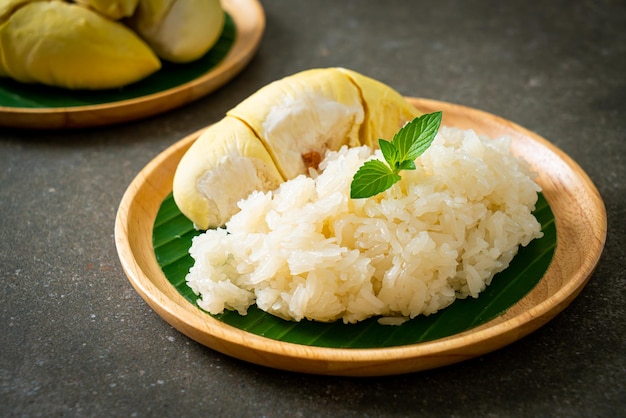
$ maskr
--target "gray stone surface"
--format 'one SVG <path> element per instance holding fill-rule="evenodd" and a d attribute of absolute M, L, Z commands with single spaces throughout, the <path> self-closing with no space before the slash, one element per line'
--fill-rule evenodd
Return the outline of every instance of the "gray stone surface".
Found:
<path fill-rule="evenodd" d="M 230 83 L 206 98 L 157 117 L 116 126 L 70 131 L 23 131 L 0 128 L 0 416 L 395 416 L 600 417 L 625 416 L 626 394 L 625 260 L 626 96 L 626 2 L 617 0 L 544 2 L 484 0 L 404 1 L 264 0 L 267 26 L 260 50 L 249 66 Z M 596 184 L 606 204 L 609 226 L 606 248 L 596 272 L 578 298 L 560 315 L 531 335 L 500 350 L 462 363 L 421 373 L 381 378 L 341 378 L 293 374 L 244 363 L 201 346 L 170 327 L 134 292 L 119 263 L 113 239 L 114 218 L 122 195 L 136 174 L 161 151 L 182 137 L 221 118 L 224 112 L 262 86 L 278 78 L 310 67 L 345 66 L 386 82 L 404 94 L 443 100 L 483 109 L 516 122 L 548 138 L 578 162 Z"/>

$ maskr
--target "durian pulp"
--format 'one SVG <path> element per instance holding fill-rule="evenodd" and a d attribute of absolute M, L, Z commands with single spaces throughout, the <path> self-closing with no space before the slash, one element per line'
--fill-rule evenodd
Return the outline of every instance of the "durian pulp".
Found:
<path fill-rule="evenodd" d="M 360 144 L 359 135 L 359 128 L 365 118 L 359 92 L 353 83 L 338 70 L 332 69 L 314 69 L 298 73 L 267 85 L 232 109 L 227 115 L 238 118 L 251 127 L 258 137 L 262 140 L 283 176 L 288 179 L 307 172 L 307 167 L 302 155 L 318 154 L 322 158 L 327 149 L 337 150 L 343 145 L 355 146 Z"/>
<path fill-rule="evenodd" d="M 174 198 L 182 213 L 194 222 L 195 226 L 201 230 L 222 225 L 238 210 L 237 203 L 241 198 L 256 190 L 271 190 L 277 188 L 284 180 L 278 171 L 272 159 L 261 142 L 254 134 L 249 127 L 237 119 L 227 116 L 207 129 L 194 143 L 182 158 L 175 173 L 173 185 Z"/>
<path fill-rule="evenodd" d="M 182 63 L 190 62 L 203 56 L 217 41 L 222 32 L 225 21 L 225 16 L 220 0 L 140 0 L 135 13 L 128 21 L 129 26 L 136 30 L 150 45 L 159 57 L 171 62 Z"/>
<path fill-rule="evenodd" d="M 316 152 L 322 159 L 327 150 L 338 150 L 342 145 L 355 146 L 366 144 L 376 148 L 378 138 L 391 139 L 402 126 L 420 113 L 397 92 L 384 84 L 358 73 L 340 68 L 326 68 L 303 71 L 274 82 L 262 88 L 228 112 L 226 117 L 208 129 L 186 153 L 177 168 L 174 181 L 174 198 L 181 211 L 200 229 L 222 226 L 238 209 L 236 202 L 245 198 L 254 190 L 265 191 L 272 190 L 284 181 L 309 172 L 305 156 Z M 263 162 L 262 169 L 249 170 L 252 161 Z M 272 179 L 265 182 L 258 182 L 262 178 Z"/>
<path fill-rule="evenodd" d="M 114 20 L 118 20 L 127 17 L 132 16 L 138 4 L 139 0 L 73 0 L 77 3 L 90 7 L 96 11 Z"/>
<path fill-rule="evenodd" d="M 137 81 L 158 70 L 161 64 L 158 58 L 146 44 L 132 31 L 120 23 L 112 21 L 82 6 L 58 1 L 29 2 L 13 12 L 7 20 L 0 25 L 0 48 L 2 52 L 2 73 L 22 82 L 29 83 L 35 82 L 74 89 L 102 89 L 119 87 Z"/>

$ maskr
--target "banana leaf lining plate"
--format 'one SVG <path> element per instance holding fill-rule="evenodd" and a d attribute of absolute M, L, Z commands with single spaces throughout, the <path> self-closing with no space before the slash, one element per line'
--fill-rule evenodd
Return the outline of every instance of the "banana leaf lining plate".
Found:
<path fill-rule="evenodd" d="M 206 346 L 228 355 L 250 362 L 279 369 L 315 374 L 361 376 L 388 375 L 420 371 L 450 364 L 488 353 L 520 339 L 546 323 L 565 308 L 581 291 L 598 263 L 606 238 L 606 210 L 596 188 L 583 170 L 563 152 L 543 138 L 514 123 L 482 111 L 448 103 L 426 99 L 408 98 L 423 112 L 443 111 L 443 124 L 466 129 L 474 129 L 477 133 L 495 137 L 506 135 L 512 139 L 512 151 L 525 159 L 538 174 L 537 180 L 542 188 L 542 195 L 554 216 L 556 246 L 547 270 L 530 291 L 501 313 L 479 325 L 436 339 L 392 345 L 353 347 L 309 345 L 307 334 L 297 338 L 295 342 L 271 338 L 246 330 L 247 324 L 227 323 L 200 310 L 169 281 L 156 258 L 153 237 L 156 216 L 171 193 L 173 176 L 180 158 L 202 131 L 197 132 L 181 140 L 160 154 L 141 171 L 129 186 L 119 206 L 115 228 L 116 245 L 122 266 L 132 285 L 147 303 L 165 320 L 184 334 Z M 175 236 L 179 232 L 174 229 L 171 233 Z"/>
<path fill-rule="evenodd" d="M 265 15 L 259 0 L 221 0 L 226 16 L 226 23 L 221 36 L 216 45 L 199 60 L 186 64 L 163 63 L 163 68 L 147 78 L 124 88 L 98 91 L 74 91 L 39 85 L 22 84 L 6 78 L 0 78 L 0 126 L 16 128 L 43 129 L 84 128 L 131 121 L 156 115 L 181 106 L 208 95 L 231 80 L 250 62 L 259 47 L 265 27 Z"/>

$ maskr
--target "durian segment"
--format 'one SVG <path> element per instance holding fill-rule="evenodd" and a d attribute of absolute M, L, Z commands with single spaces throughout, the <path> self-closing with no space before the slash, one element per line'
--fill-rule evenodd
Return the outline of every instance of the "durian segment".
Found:
<path fill-rule="evenodd" d="M 343 145 L 356 146 L 360 144 L 359 128 L 365 118 L 358 89 L 344 74 L 335 68 L 324 68 L 303 71 L 268 84 L 246 99 L 226 114 L 237 118 L 248 124 L 265 144 L 280 171 L 287 180 L 302 174 L 308 174 L 308 165 L 324 155 L 326 149 L 337 150 Z"/>
<path fill-rule="evenodd" d="M 355 146 L 366 144 L 377 148 L 377 138 L 390 140 L 401 127 L 420 113 L 397 92 L 387 85 L 353 71 L 341 68 L 326 68 L 303 71 L 274 82 L 262 88 L 228 112 L 224 119 L 208 129 L 186 153 L 178 166 L 173 185 L 174 197 L 180 209 L 200 229 L 221 226 L 239 210 L 235 204 L 255 190 L 265 191 L 275 189 L 282 181 L 307 173 L 311 156 L 316 155 L 321 159 L 327 149 L 335 150 L 344 145 Z"/>
<path fill-rule="evenodd" d="M 34 2 L 24 5 L 15 11 L 0 27 L 0 48 L 3 68 L 0 73 L 11 77 L 18 81 L 28 83 L 40 83 L 73 89 L 103 89 L 120 87 L 137 81 L 158 70 L 161 64 L 158 58 L 138 36 L 122 24 L 106 18 L 91 10 L 79 5 L 57 1 L 49 2 Z"/>
<path fill-rule="evenodd" d="M 183 63 L 195 60 L 203 56 L 217 41 L 222 32 L 225 21 L 225 16 L 220 0 L 140 0 L 135 13 L 128 21 L 129 26 L 135 29 L 150 45 L 159 57 L 172 62 Z"/>
<path fill-rule="evenodd" d="M 339 68 L 340 71 L 350 78 L 359 89 L 361 94 L 365 115 L 365 122 L 361 128 L 361 144 L 377 148 L 379 138 L 391 141 L 394 134 L 408 122 L 422 114 L 400 94 L 389 86 L 379 81 L 349 69 Z"/>
<path fill-rule="evenodd" d="M 74 0 L 75 2 L 91 8 L 100 13 L 114 20 L 118 20 L 127 17 L 132 16 L 138 4 L 139 0 Z"/>
<path fill-rule="evenodd" d="M 278 187 L 284 180 L 278 171 L 272 159 L 263 145 L 247 125 L 235 118 L 227 116 L 207 129 L 194 143 L 182 158 L 175 173 L 173 184 L 173 197 L 182 213 L 190 219 L 198 229 L 205 229 L 224 225 L 227 220 L 238 211 L 237 202 L 256 190 L 272 190 Z"/>

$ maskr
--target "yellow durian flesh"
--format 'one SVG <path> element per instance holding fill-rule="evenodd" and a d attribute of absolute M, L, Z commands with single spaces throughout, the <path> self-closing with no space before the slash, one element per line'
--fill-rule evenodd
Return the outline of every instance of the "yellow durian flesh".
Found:
<path fill-rule="evenodd" d="M 134 15 L 127 21 L 128 25 L 138 32 L 150 45 L 159 57 L 171 62 L 184 63 L 193 61 L 203 56 L 217 41 L 222 32 L 225 21 L 225 16 L 220 0 L 140 0 Z"/>
<path fill-rule="evenodd" d="M 135 82 L 160 69 L 161 64 L 158 58 L 145 43 L 132 31 L 120 23 L 112 21 L 82 6 L 58 1 L 34 2 L 24 5 L 15 11 L 0 27 L 0 46 L 5 74 L 21 82 L 30 83 L 37 82 L 49 85 L 75 89 L 103 89 L 119 87 Z"/>
<path fill-rule="evenodd" d="M 48 0 L 0 0 L 0 28 L 7 19 L 19 8 L 24 5 L 30 3 L 37 1 L 50 1 Z M 1 40 L 0 43 L 0 77 L 9 77 L 9 74 L 7 73 L 4 55 Z"/>
<path fill-rule="evenodd" d="M 0 0 L 0 24 L 10 17 L 11 14 L 20 7 L 25 4 L 37 1 L 49 1 L 47 0 Z"/>
<path fill-rule="evenodd" d="M 232 215 L 238 211 L 237 202 L 256 190 L 272 190 L 278 187 L 284 180 L 261 142 L 247 125 L 235 118 L 227 116 L 204 131 L 184 155 L 176 170 L 173 183 L 173 197 L 182 213 L 190 219 L 198 229 L 206 229 L 223 225 Z"/>
<path fill-rule="evenodd" d="M 253 190 L 265 191 L 274 189 L 283 181 L 309 172 L 305 155 L 317 153 L 321 159 L 327 149 L 336 150 L 343 145 L 356 146 L 366 144 L 377 148 L 377 138 L 390 139 L 408 121 L 419 115 L 418 111 L 397 92 L 386 85 L 356 72 L 340 68 L 326 68 L 303 71 L 268 84 L 230 110 L 222 121 L 212 126 L 186 153 L 177 168 L 173 187 L 175 200 L 182 212 L 201 229 L 221 226 L 237 211 L 236 202 L 247 197 Z M 237 175 L 239 167 L 250 166 L 249 159 L 263 161 L 269 169 L 259 170 L 272 180 L 262 185 L 249 174 Z M 256 145 L 242 147 L 243 143 Z"/>
<path fill-rule="evenodd" d="M 378 147 L 378 139 L 392 140 L 394 134 L 408 122 L 421 115 L 419 111 L 394 89 L 379 81 L 349 69 L 339 68 L 342 73 L 349 77 L 360 90 L 365 114 L 365 122 L 361 129 L 361 144 L 373 147 Z"/>
<path fill-rule="evenodd" d="M 360 144 L 359 135 L 359 128 L 364 118 L 364 114 L 358 89 L 343 73 L 333 68 L 303 71 L 268 84 L 233 108 L 226 114 L 240 119 L 250 126 L 264 143 L 284 177 L 288 179 L 308 172 L 307 156 L 314 155 L 322 157 L 327 149 L 336 150 L 343 145 L 355 146 Z"/>
<path fill-rule="evenodd" d="M 91 8 L 105 16 L 114 20 L 118 20 L 127 17 L 132 16 L 138 4 L 139 0 L 74 0 L 75 2 Z"/>

